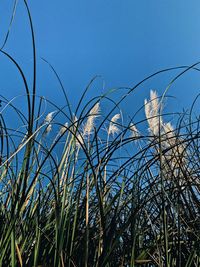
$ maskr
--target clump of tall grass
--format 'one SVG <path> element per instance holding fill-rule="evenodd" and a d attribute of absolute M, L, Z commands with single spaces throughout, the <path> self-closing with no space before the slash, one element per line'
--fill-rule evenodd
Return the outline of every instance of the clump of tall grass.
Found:
<path fill-rule="evenodd" d="M 32 35 L 33 47 L 33 84 L 29 85 L 21 67 L 2 47 L 1 51 L 16 67 L 24 83 L 27 101 L 27 114 L 23 113 L 13 102 L 2 97 L 0 113 L 0 229 L 0 266 L 46 266 L 50 267 L 79 266 L 91 267 L 132 266 L 200 266 L 199 245 L 200 232 L 199 173 L 199 116 L 193 119 L 192 111 L 180 114 L 171 122 L 169 114 L 164 113 L 163 103 L 166 95 L 159 97 L 155 90 L 150 92 L 150 99 L 144 101 L 143 111 L 144 119 L 138 121 L 134 118 L 127 119 L 119 104 L 145 81 L 155 75 L 168 70 L 164 70 L 149 76 L 132 88 L 115 103 L 107 94 L 95 97 L 84 103 L 84 97 L 89 89 L 85 90 L 76 108 L 72 110 L 61 80 L 53 67 L 46 61 L 58 79 L 66 99 L 67 106 L 62 108 L 36 94 L 36 56 L 33 27 L 29 9 L 26 1 L 23 1 L 28 13 Z M 8 108 L 14 114 L 20 123 L 17 129 L 10 128 L 4 113 Z M 193 65 L 189 67 L 181 67 L 182 71 L 170 84 L 187 71 L 197 68 Z M 107 112 L 102 107 L 109 98 L 112 105 Z M 49 113 L 44 110 L 46 105 L 51 109 Z M 61 114 L 63 119 L 58 119 Z"/>
<path fill-rule="evenodd" d="M 198 266 L 198 246 L 199 236 L 198 223 L 199 205 L 198 148 L 199 144 L 198 125 L 198 120 L 192 122 L 188 119 L 186 113 L 173 128 L 170 122 L 165 122 L 158 109 L 161 104 L 155 91 L 145 103 L 145 123 L 150 128 L 144 131 L 141 122 L 122 124 L 119 113 L 108 116 L 99 110 L 104 97 L 94 99 L 81 111 L 79 116 L 66 117 L 67 122 L 61 124 L 56 119 L 56 115 L 64 111 L 49 112 L 46 116 L 39 115 L 33 122 L 34 127 L 30 137 L 27 132 L 16 131 L 19 141 L 12 133 L 15 129 L 8 129 L 3 118 L 3 108 L 1 114 L 1 145 L 2 149 L 1 174 L 1 249 L 0 258 L 2 266 L 40 266 L 138 266 L 148 264 L 152 266 L 176 266 L 181 262 L 182 266 Z M 146 108 L 152 101 L 157 101 L 156 105 L 152 104 L 150 108 Z"/>

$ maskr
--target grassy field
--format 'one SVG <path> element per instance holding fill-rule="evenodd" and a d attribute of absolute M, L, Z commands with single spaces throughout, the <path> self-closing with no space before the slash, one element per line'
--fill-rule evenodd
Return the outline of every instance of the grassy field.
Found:
<path fill-rule="evenodd" d="M 36 86 L 36 55 L 33 26 L 29 9 L 26 1 L 24 1 L 29 17 L 32 34 L 33 59 L 33 83 L 29 85 L 22 69 L 12 56 L 4 50 L 4 44 L 0 53 L 12 62 L 21 77 L 25 88 L 27 112 L 22 111 L 15 103 L 14 99 L 10 101 L 1 96 L 0 121 L 0 266 L 61 267 L 67 266 L 94 267 L 136 266 L 157 267 L 187 267 L 200 266 L 200 199 L 199 195 L 200 183 L 200 157 L 199 153 L 200 123 L 199 117 L 194 114 L 193 110 L 196 99 L 190 110 L 184 113 L 165 113 L 164 107 L 169 100 L 166 96 L 171 85 L 186 72 L 192 69 L 198 70 L 196 64 L 192 66 L 174 68 L 180 72 L 170 83 L 163 95 L 159 96 L 156 91 L 150 91 L 150 95 L 141 108 L 144 119 L 137 121 L 135 117 L 126 116 L 120 107 L 122 102 L 133 93 L 137 87 L 154 76 L 173 69 L 162 70 L 151 75 L 130 89 L 118 100 L 114 102 L 109 92 L 93 98 L 86 102 L 85 97 L 89 92 L 92 80 L 81 97 L 76 108 L 72 109 L 61 81 L 55 69 L 46 61 L 60 84 L 67 103 L 62 108 L 40 96 Z M 18 127 L 10 127 L 10 118 L 17 120 Z M 9 111 L 11 118 L 3 116 Z M 45 107 L 50 107 L 51 111 L 47 112 Z"/>

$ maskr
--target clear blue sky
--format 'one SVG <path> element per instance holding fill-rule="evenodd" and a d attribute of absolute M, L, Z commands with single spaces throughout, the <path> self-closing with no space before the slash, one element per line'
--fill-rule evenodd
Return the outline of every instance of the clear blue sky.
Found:
<path fill-rule="evenodd" d="M 45 57 L 57 70 L 67 90 L 72 102 L 77 100 L 82 91 L 93 76 L 102 75 L 107 89 L 122 86 L 133 86 L 146 76 L 160 69 L 182 65 L 190 65 L 200 60 L 200 0 L 195 0 L 90 0 L 28 0 L 34 25 L 38 60 L 38 95 L 44 95 L 58 102 L 62 102 L 63 98 L 58 88 L 58 84 L 47 66 L 39 58 Z M 11 53 L 19 62 L 25 70 L 26 74 L 30 77 L 31 57 L 30 31 L 28 27 L 28 21 L 23 2 L 19 0 L 16 16 L 5 50 Z M 199 93 L 200 85 L 200 72 L 190 72 L 178 81 L 170 90 L 170 94 L 178 98 L 172 108 L 177 107 L 177 103 L 182 107 L 191 104 L 195 96 Z M 0 87 L 1 94 L 11 97 L 23 93 L 22 84 L 14 68 L 2 55 L 0 65 L 1 74 Z M 127 101 L 128 110 L 133 108 L 133 101 L 136 106 L 142 104 L 144 97 L 148 96 L 150 89 L 155 89 L 162 93 L 170 80 L 177 72 L 172 72 L 153 79 L 137 90 L 134 97 Z M 0 1 L 0 41 L 2 42 L 7 29 L 11 13 L 12 1 Z M 102 81 L 98 81 L 94 87 L 93 92 L 102 92 Z"/>

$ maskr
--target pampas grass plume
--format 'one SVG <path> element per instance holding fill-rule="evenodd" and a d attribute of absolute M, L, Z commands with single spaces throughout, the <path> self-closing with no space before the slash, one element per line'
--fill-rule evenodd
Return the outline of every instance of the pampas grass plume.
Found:
<path fill-rule="evenodd" d="M 110 122 L 108 131 L 108 135 L 112 135 L 110 134 L 114 135 L 114 134 L 119 132 L 121 130 L 116 126 L 116 122 L 120 119 L 120 114 L 118 113 L 119 114 L 115 114 L 112 118 Z"/>
<path fill-rule="evenodd" d="M 100 103 L 98 103 L 100 102 L 96 103 L 92 109 L 90 110 L 88 118 L 86 123 L 84 127 L 83 134 L 83 136 L 88 135 L 90 135 L 91 134 L 94 127 L 94 122 L 96 117 L 97 118 L 99 116 L 100 110 Z"/>
<path fill-rule="evenodd" d="M 53 114 L 57 111 L 53 111 L 53 112 L 48 113 L 45 119 L 46 124 L 47 123 L 50 123 L 52 121 L 53 117 Z"/>

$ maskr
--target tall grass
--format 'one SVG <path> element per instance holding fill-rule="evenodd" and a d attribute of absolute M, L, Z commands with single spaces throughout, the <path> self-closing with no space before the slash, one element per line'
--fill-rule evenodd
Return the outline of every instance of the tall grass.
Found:
<path fill-rule="evenodd" d="M 87 87 L 73 112 L 61 81 L 54 68 L 46 61 L 58 80 L 66 99 L 66 107 L 62 108 L 38 95 L 36 84 L 36 55 L 33 26 L 29 9 L 26 1 L 24 1 L 29 17 L 33 47 L 33 84 L 29 85 L 21 67 L 4 49 L 5 42 L 0 52 L 15 65 L 24 83 L 26 93 L 27 113 L 23 113 L 14 103 L 2 97 L 0 115 L 0 251 L 0 266 L 44 266 L 48 267 L 79 266 L 105 267 L 118 266 L 164 266 L 168 267 L 179 266 L 200 266 L 199 243 L 200 234 L 199 161 L 199 117 L 193 116 L 193 105 L 189 112 L 174 114 L 173 124 L 169 115 L 164 112 L 163 104 L 168 88 L 160 98 L 155 91 L 150 91 L 150 98 L 144 101 L 143 109 L 144 119 L 137 122 L 134 117 L 128 120 L 119 105 L 140 85 L 157 74 L 179 68 L 181 73 L 175 77 L 169 85 L 173 83 L 188 70 L 198 70 L 196 65 L 162 70 L 149 76 L 128 91 L 117 102 L 113 101 L 109 93 L 92 98 L 88 103 L 84 99 L 93 81 Z M 19 127 L 12 129 L 4 115 L 7 109 L 19 122 Z M 103 107 L 105 101 L 112 103 L 107 111 Z M 45 104 L 52 108 L 48 114 L 45 110 Z M 60 114 L 65 119 L 59 120 Z"/>

